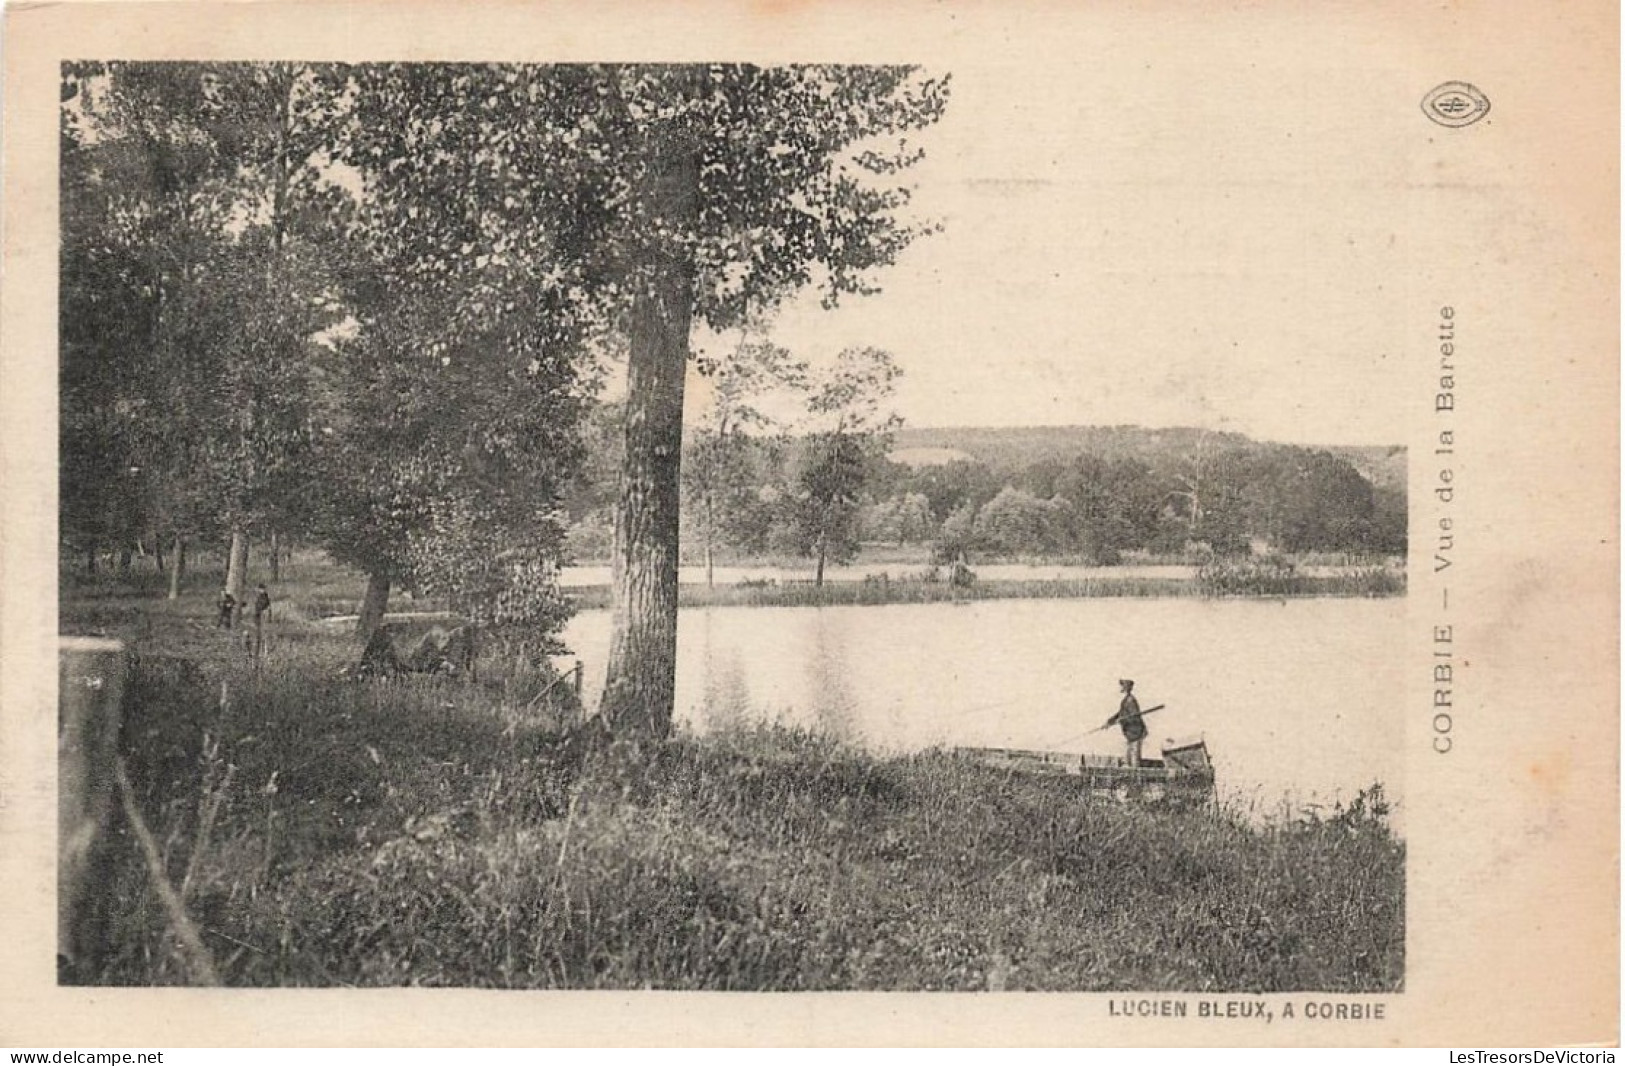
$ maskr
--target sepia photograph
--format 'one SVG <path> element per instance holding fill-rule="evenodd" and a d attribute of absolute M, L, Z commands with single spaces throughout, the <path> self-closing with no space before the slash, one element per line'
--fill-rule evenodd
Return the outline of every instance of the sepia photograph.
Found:
<path fill-rule="evenodd" d="M 889 993 L 852 1002 L 853 1033 L 930 1043 L 925 1021 L 975 1001 L 951 1038 L 980 1043 L 1406 1042 L 1427 1031 L 1443 965 L 1493 979 L 1461 934 L 1499 904 L 1518 910 L 1504 944 L 1582 945 L 1602 968 L 1570 1004 L 1430 1019 L 1540 1041 L 1617 1041 L 1617 668 L 1617 491 L 1557 489 L 1552 467 L 1617 475 L 1617 323 L 1592 312 L 1572 338 L 1589 349 L 1506 369 L 1547 285 L 1563 307 L 1617 279 L 1617 177 L 1586 218 L 1616 243 L 1582 282 L 1559 195 L 1525 200 L 1506 140 L 1552 98 L 1481 68 L 1418 61 L 1419 41 L 1349 9 L 1298 18 L 1269 3 L 1189 19 L 1129 6 L 906 9 L 868 22 L 843 9 L 735 10 L 714 36 L 669 7 L 618 45 L 564 34 L 541 13 L 497 6 L 433 50 L 407 31 L 449 25 L 447 8 L 311 5 L 314 22 L 270 3 L 218 14 L 219 37 L 120 49 L 104 35 L 29 57 L 29 138 L 45 165 L 6 176 L 41 198 L 27 254 L 12 221 L 6 263 L 41 294 L 7 301 L 11 421 L 7 529 L 32 560 L 7 619 L 8 728 L 53 775 L 28 789 L 54 833 L 2 826 L 43 869 L 29 955 L 30 994 L 70 1003 L 93 989 L 327 990 L 440 990 L 634 994 L 611 1012 L 682 1012 L 642 994 L 715 992 L 677 1042 L 723 1040 L 727 1013 L 762 1010 L 789 1042 L 846 1042 L 778 1011 L 842 1012 L 815 992 Z M 1475 895 L 1495 875 L 1546 877 L 1558 864 L 1568 854 L 1568 932 L 1546 930 L 1551 885 Z M 865 1009 L 910 1011 L 905 1029 L 880 1030 Z M 1000 1028 L 1001 1009 L 1034 1014 L 1035 1029 Z M 674 48 L 650 47 L 659 26 L 687 29 Z M 867 24 L 887 28 L 881 48 L 851 42 Z"/>
<path fill-rule="evenodd" d="M 112 767 L 84 766 L 87 810 L 102 778 L 121 780 L 122 848 L 84 873 L 85 944 L 63 958 L 74 980 L 115 983 L 372 984 L 729 989 L 1395 990 L 1402 985 L 1404 874 L 1395 669 L 1404 575 L 1406 463 L 1400 443 L 1271 437 L 1363 429 L 1337 407 L 1238 431 L 1217 396 L 1139 388 L 1098 326 L 1061 354 L 1109 368 L 1067 382 L 1014 367 L 994 403 L 956 363 L 999 359 L 999 342 L 947 341 L 916 310 L 990 279 L 916 275 L 889 327 L 886 279 L 936 242 L 997 242 L 1050 216 L 1055 182 L 935 170 L 952 191 L 931 199 L 912 183 L 957 101 L 953 75 L 906 67 L 154 64 L 70 63 L 63 78 L 61 524 L 62 631 L 113 640 L 66 653 L 126 674 L 80 710 L 87 738 L 115 713 L 130 727 Z M 1041 314 L 1127 249 L 1107 239 L 1080 271 L 1074 237 L 1033 248 L 981 308 L 1007 319 Z M 1279 298 L 1188 265 L 1166 284 L 1268 306 Z M 925 209 L 963 201 L 1003 217 L 997 231 Z M 1118 283 L 1124 312 L 1147 304 L 1150 274 Z M 1247 309 L 1217 328 L 1252 345 Z M 911 426 L 909 405 L 953 425 Z"/>

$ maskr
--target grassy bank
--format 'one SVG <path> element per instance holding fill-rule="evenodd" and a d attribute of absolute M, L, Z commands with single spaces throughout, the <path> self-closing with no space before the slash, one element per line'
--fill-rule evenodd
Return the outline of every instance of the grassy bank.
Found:
<path fill-rule="evenodd" d="M 318 679 L 315 649 L 254 674 L 235 666 L 146 656 L 130 688 L 126 748 L 141 807 L 223 981 L 237 985 L 373 985 L 729 989 L 879 989 L 1394 990 L 1403 974 L 1403 849 L 1368 798 L 1332 817 L 1257 828 L 1214 812 L 1182 813 L 1085 799 L 1064 782 L 1011 775 L 935 753 L 884 760 L 799 731 L 752 725 L 636 751 L 592 751 L 564 739 L 546 715 L 523 711 L 495 689 L 449 680 L 361 684 Z M 136 847 L 126 839 L 115 848 L 108 925 L 112 950 L 88 979 L 109 985 L 182 982 L 185 971 Z"/>

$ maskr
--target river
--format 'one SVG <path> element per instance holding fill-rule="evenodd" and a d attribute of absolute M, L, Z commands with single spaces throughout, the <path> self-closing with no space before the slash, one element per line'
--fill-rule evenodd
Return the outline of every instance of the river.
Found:
<path fill-rule="evenodd" d="M 1122 745 L 1116 730 L 1088 733 L 1116 710 L 1119 678 L 1133 678 L 1142 707 L 1167 706 L 1147 719 L 1149 756 L 1169 737 L 1205 736 L 1215 762 L 1222 801 L 1264 814 L 1345 799 L 1378 780 L 1392 799 L 1403 798 L 1401 649 L 1404 599 L 1236 600 L 1097 598 L 867 606 L 695 608 L 680 614 L 676 711 L 678 722 L 699 730 L 740 718 L 770 718 L 807 725 L 878 751 L 913 751 L 937 745 L 1004 746 L 1076 752 L 1117 753 Z M 608 611 L 579 613 L 562 636 L 584 663 L 589 703 L 601 690 L 609 637 Z"/>

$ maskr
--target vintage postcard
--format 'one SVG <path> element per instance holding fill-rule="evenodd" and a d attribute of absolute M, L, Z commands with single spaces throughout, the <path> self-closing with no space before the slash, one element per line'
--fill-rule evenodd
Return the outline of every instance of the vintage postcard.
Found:
<path fill-rule="evenodd" d="M 10 890 L 0 982 L 0 1044 L 78 1046 L 757 1044 L 1613 1046 L 1618 1040 L 1619 20 L 1611 4 L 808 3 L 16 3 L 5 14 L 0 869 Z"/>

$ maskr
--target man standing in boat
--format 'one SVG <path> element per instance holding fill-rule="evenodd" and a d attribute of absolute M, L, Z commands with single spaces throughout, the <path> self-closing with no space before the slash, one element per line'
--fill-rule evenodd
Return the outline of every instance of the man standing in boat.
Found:
<path fill-rule="evenodd" d="M 1118 683 L 1123 694 L 1119 709 L 1106 724 L 1116 724 L 1120 726 L 1126 741 L 1126 755 L 1128 766 L 1136 768 L 1140 766 L 1142 745 L 1147 733 L 1141 709 L 1133 692 L 1134 681 L 1125 678 Z"/>

